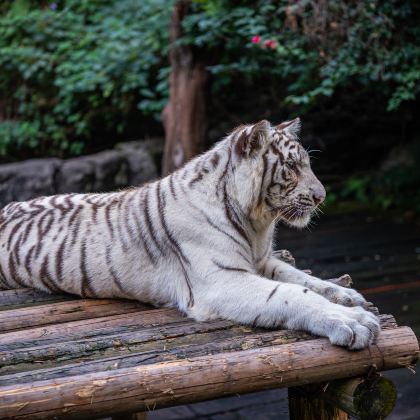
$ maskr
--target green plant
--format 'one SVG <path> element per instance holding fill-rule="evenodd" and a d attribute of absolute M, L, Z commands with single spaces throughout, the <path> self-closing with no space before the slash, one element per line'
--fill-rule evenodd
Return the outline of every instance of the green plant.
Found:
<path fill-rule="evenodd" d="M 196 0 L 194 11 L 185 21 L 186 36 L 184 41 L 201 47 L 212 48 L 218 51 L 218 60 L 208 68 L 218 79 L 216 86 L 229 84 L 239 73 L 249 78 L 257 78 L 262 74 L 276 76 L 278 80 L 287 81 L 287 94 L 282 105 L 292 105 L 301 113 L 321 101 L 323 97 L 331 97 L 338 89 L 351 85 L 359 89 L 380 91 L 388 100 L 388 110 L 397 110 L 402 102 L 415 99 L 420 91 L 420 6 L 417 2 L 406 0 L 323 1 L 299 0 L 292 2 L 285 0 L 237 1 L 227 0 Z"/>
<path fill-rule="evenodd" d="M 332 190 L 330 188 L 327 195 L 328 200 L 326 205 L 336 204 L 342 201 L 355 201 L 368 206 L 385 210 L 390 208 L 409 209 L 413 211 L 420 212 L 420 172 L 416 166 L 416 162 L 420 161 L 420 145 L 412 145 L 409 149 L 410 156 L 413 156 L 413 162 L 408 164 L 403 165 L 399 164 L 387 169 L 371 171 L 363 174 L 358 174 L 351 176 L 346 179 Z"/>
<path fill-rule="evenodd" d="M 26 155 L 61 155 L 76 154 L 103 147 L 103 138 L 127 137 L 130 125 L 142 126 L 159 117 L 167 98 L 169 69 L 167 60 L 170 14 L 175 0 L 4 0 L 0 5 L 0 156 L 22 156 L 21 150 L 30 151 Z M 211 74 L 211 99 L 221 105 L 232 103 L 244 90 L 253 91 L 256 109 L 266 103 L 273 104 L 287 114 L 304 114 L 317 107 L 342 90 L 357 91 L 360 97 L 377 96 L 389 111 L 400 112 L 403 104 L 418 98 L 420 87 L 420 4 L 413 0 L 363 0 L 359 1 L 273 0 L 193 0 L 191 11 L 184 21 L 184 36 L 179 42 L 193 45 Z"/>
<path fill-rule="evenodd" d="M 159 114 L 167 95 L 167 71 L 161 67 L 165 60 L 168 41 L 167 24 L 170 13 L 170 2 L 162 0 L 147 0 L 140 2 L 133 0 L 113 1 L 109 0 L 37 2 L 22 1 L 9 2 L 9 7 L 3 6 L 3 14 L 0 18 L 0 96 L 2 100 L 3 117 L 0 123 L 0 153 L 4 155 L 22 147 L 36 148 L 39 154 L 63 153 L 78 154 L 91 141 L 95 131 L 122 133 L 130 118 L 137 117 L 139 125 L 146 114 Z"/>

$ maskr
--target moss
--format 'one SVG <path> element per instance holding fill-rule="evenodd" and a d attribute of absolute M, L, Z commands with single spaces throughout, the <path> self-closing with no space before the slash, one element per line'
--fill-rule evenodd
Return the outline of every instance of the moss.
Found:
<path fill-rule="evenodd" d="M 390 414 L 394 407 L 397 396 L 397 390 L 395 384 L 391 381 L 381 376 L 361 383 L 356 389 L 354 397 L 354 404 L 360 420 L 378 420 L 385 419 Z"/>

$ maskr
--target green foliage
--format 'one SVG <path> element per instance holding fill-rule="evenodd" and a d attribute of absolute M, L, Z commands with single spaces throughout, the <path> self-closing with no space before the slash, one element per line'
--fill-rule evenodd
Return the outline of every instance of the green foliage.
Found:
<path fill-rule="evenodd" d="M 327 204 L 334 204 L 343 201 L 354 200 L 365 205 L 378 208 L 385 210 L 391 207 L 401 209 L 410 209 L 413 211 L 420 212 L 420 172 L 416 166 L 420 159 L 420 145 L 415 145 L 410 148 L 409 152 L 413 159 L 411 163 L 403 165 L 399 164 L 384 170 L 366 173 L 352 176 L 347 179 L 334 191 L 328 191 L 327 198 Z"/>
<path fill-rule="evenodd" d="M 175 0 L 3 0 L 0 5 L 0 156 L 16 156 L 18 150 L 36 150 L 37 155 L 61 155 L 76 154 L 100 147 L 96 142 L 103 134 L 127 136 L 128 125 L 134 121 L 141 127 L 151 116 L 158 118 L 167 99 L 169 70 L 167 60 L 170 13 Z M 351 89 L 385 98 L 390 111 L 400 110 L 403 103 L 417 98 L 420 90 L 420 3 L 410 0 L 317 1 L 302 0 L 193 0 L 192 10 L 184 21 L 184 36 L 180 41 L 194 46 L 205 60 L 211 75 L 212 98 L 221 102 L 238 96 L 238 83 L 242 91 L 251 88 L 258 95 L 265 86 L 264 95 L 271 95 L 277 101 L 279 109 L 302 114 L 342 89 Z M 257 34 L 262 38 L 257 41 L 250 42 Z"/>
<path fill-rule="evenodd" d="M 388 99 L 388 110 L 397 110 L 402 102 L 415 99 L 420 91 L 420 3 L 408 0 L 391 0 L 331 1 L 321 2 L 305 0 L 277 0 L 241 1 L 223 0 L 195 0 L 195 12 L 185 20 L 186 41 L 200 47 L 216 47 L 221 51 L 220 58 L 210 69 L 226 85 L 240 73 L 252 78 L 262 74 L 276 76 L 278 81 L 288 80 L 287 93 L 283 105 L 294 105 L 300 114 L 326 97 L 330 97 L 339 89 L 350 85 L 357 89 L 378 91 Z M 250 42 L 254 35 L 261 35 L 261 40 L 254 44 Z"/>
<path fill-rule="evenodd" d="M 0 18 L 0 96 L 2 100 L 3 120 L 0 124 L 0 153 L 4 155 L 22 147 L 37 148 L 44 154 L 80 153 L 85 143 L 89 142 L 95 130 L 123 133 L 129 118 L 135 111 L 140 124 L 144 114 L 159 113 L 167 96 L 167 71 L 162 68 L 168 42 L 167 23 L 169 19 L 171 4 L 163 0 L 146 0 L 139 2 L 135 0 L 73 0 L 49 2 L 18 0 L 2 6 L 3 14 Z"/>

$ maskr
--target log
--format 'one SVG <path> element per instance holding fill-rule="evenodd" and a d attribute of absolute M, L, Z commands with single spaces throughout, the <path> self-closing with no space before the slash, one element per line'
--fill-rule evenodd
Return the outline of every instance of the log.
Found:
<path fill-rule="evenodd" d="M 8 310 L 0 312 L 0 332 L 9 331 L 19 329 L 66 322 L 120 314 L 140 311 L 145 310 L 150 310 L 151 306 L 134 301 L 122 301 L 107 299 L 90 299 L 86 300 L 80 299 L 79 300 L 67 301 L 47 304 L 39 306 Z"/>
<path fill-rule="evenodd" d="M 365 378 L 355 378 L 332 381 L 327 383 L 308 385 L 300 387 L 289 388 L 289 408 L 291 420 L 295 419 L 303 420 L 334 419 L 348 418 L 348 415 L 360 420 L 383 419 L 387 417 L 393 410 L 397 397 L 397 390 L 395 384 L 390 380 L 378 374 L 369 375 Z M 323 408 L 321 415 L 320 408 Z"/>
<path fill-rule="evenodd" d="M 103 335 L 109 335 L 126 332 L 142 328 L 155 326 L 177 322 L 181 322 L 186 319 L 181 313 L 174 309 L 162 308 L 164 309 L 156 309 L 125 313 L 118 315 L 108 316 L 82 320 L 49 325 L 22 330 L 7 332 L 0 334 L 0 348 L 5 348 L 2 346 L 10 345 L 10 348 L 15 348 L 32 347 L 43 344 L 51 344 L 55 342 L 63 342 Z"/>
<path fill-rule="evenodd" d="M 201 344 L 208 352 L 212 351 L 240 350 L 246 348 L 314 339 L 315 338 L 303 332 L 286 330 L 270 331 L 262 329 L 256 330 L 243 326 L 236 326 L 232 321 L 218 320 L 198 323 L 176 313 L 173 319 L 170 314 L 173 310 L 164 309 L 140 313 L 140 317 L 144 315 L 144 323 L 140 320 L 138 325 L 134 324 L 128 331 L 126 327 L 121 325 L 119 317 L 115 322 L 109 321 L 106 328 L 94 330 L 90 334 L 79 322 L 75 328 L 68 328 L 71 332 L 65 330 L 62 339 L 57 335 L 51 339 L 46 329 L 44 335 L 28 340 L 24 338 L 27 330 L 0 335 L 0 373 L 3 375 L 27 369 L 27 364 L 36 363 L 39 367 L 52 360 L 55 366 L 72 361 L 79 362 L 87 357 L 92 358 L 104 357 L 104 351 L 110 360 L 101 360 L 102 366 L 92 362 L 86 365 L 78 363 L 76 367 L 59 368 L 58 372 L 69 374 L 76 374 L 80 371 L 95 371 L 112 368 L 115 364 L 128 363 L 128 361 L 116 360 L 114 356 L 130 355 L 131 364 L 149 360 L 155 361 L 165 357 L 161 350 L 185 346 L 191 347 L 178 352 L 183 355 L 195 353 L 206 354 L 200 346 L 196 349 L 193 344 Z M 395 328 L 396 324 L 393 316 L 380 316 L 382 328 Z M 177 356 L 177 351 L 165 355 L 173 358 Z M 137 359 L 133 357 L 133 353 L 140 353 Z M 0 383 L 4 383 L 4 376 L 0 378 Z M 143 324 L 149 325 L 154 322 L 153 326 L 147 327 Z M 186 340 L 179 339 L 187 336 Z M 82 328 L 79 333 L 77 327 Z"/>
<path fill-rule="evenodd" d="M 210 330 L 206 332 L 202 329 L 193 333 L 157 340 L 152 336 L 150 341 L 146 340 L 141 343 L 123 347 L 113 347 L 103 350 L 68 355 L 61 360 L 53 358 L 49 364 L 47 360 L 41 361 L 36 358 L 20 360 L 21 364 L 7 365 L 0 369 L 0 386 L 51 379 L 67 376 L 71 376 L 102 371 L 107 371 L 172 360 L 189 358 L 225 352 L 241 351 L 245 349 L 257 348 L 314 339 L 305 333 L 285 330 L 255 334 L 250 328 L 236 326 L 229 328 Z M 37 370 L 28 370 L 28 363 L 36 364 Z M 45 369 L 51 364 L 52 368 Z"/>
<path fill-rule="evenodd" d="M 383 419 L 387 417 L 393 410 L 397 397 L 397 390 L 395 385 L 391 380 L 379 375 L 373 375 L 372 377 L 364 378 L 354 378 L 350 380 L 345 380 L 335 381 L 331 386 L 327 386 L 326 391 L 319 394 L 320 398 L 338 406 L 347 413 L 360 420 Z"/>
<path fill-rule="evenodd" d="M 146 328 L 131 332 L 101 336 L 103 335 L 66 342 L 60 342 L 30 347 L 23 347 L 17 348 L 13 345 L 0 346 L 0 366 L 2 369 L 2 374 L 9 366 L 21 363 L 40 362 L 50 360 L 58 361 L 63 360 L 69 360 L 82 356 L 86 357 L 97 351 L 103 351 L 110 348 L 130 347 L 130 349 L 139 344 L 176 337 L 194 334 L 197 330 L 197 323 L 187 319 L 187 322 L 167 324 L 158 327 Z M 201 330 L 203 332 L 228 328 L 234 324 L 230 321 L 211 321 L 202 323 Z"/>
<path fill-rule="evenodd" d="M 0 386 L 0 411 L 2 418 L 12 417 L 16 419 L 79 418 L 94 417 L 96 413 L 114 414 L 145 411 L 154 408 L 169 406 L 259 390 L 300 385 L 362 375 L 366 374 L 373 364 L 378 370 L 399 368 L 413 364 L 418 357 L 419 349 L 416 337 L 409 327 L 400 328 L 382 331 L 375 345 L 363 350 L 352 352 L 342 348 L 330 345 L 327 339 L 317 339 L 268 347 L 165 362 L 106 372 L 102 372 L 23 384 L 16 386 Z"/>

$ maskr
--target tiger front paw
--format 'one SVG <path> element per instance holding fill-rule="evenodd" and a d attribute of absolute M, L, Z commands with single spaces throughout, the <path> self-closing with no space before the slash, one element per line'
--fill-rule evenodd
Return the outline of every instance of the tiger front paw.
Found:
<path fill-rule="evenodd" d="M 326 334 L 332 344 L 343 346 L 347 347 L 352 350 L 362 349 L 374 343 L 380 331 L 379 319 L 374 315 L 359 307 L 343 308 L 346 311 L 326 313 L 324 320 L 326 330 Z"/>

